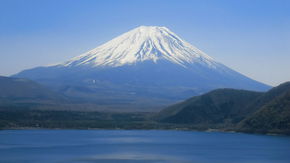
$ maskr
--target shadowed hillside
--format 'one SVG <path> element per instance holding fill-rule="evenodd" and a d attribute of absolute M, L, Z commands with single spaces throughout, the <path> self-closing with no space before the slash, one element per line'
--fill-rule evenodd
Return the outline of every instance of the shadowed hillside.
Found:
<path fill-rule="evenodd" d="M 207 126 L 207 128 L 212 128 L 230 130 L 235 130 L 245 132 L 270 133 L 289 134 L 290 125 L 290 82 L 286 82 L 264 93 L 241 90 L 223 89 L 215 90 L 203 95 L 194 97 L 185 101 L 169 107 L 161 111 L 157 116 L 157 120 L 160 122 L 166 123 L 190 125 L 203 126 Z"/>
<path fill-rule="evenodd" d="M 0 105 L 10 104 L 21 103 L 52 103 L 63 102 L 67 100 L 66 97 L 63 96 L 37 83 L 27 79 L 18 78 L 2 77 L 0 75 Z"/>

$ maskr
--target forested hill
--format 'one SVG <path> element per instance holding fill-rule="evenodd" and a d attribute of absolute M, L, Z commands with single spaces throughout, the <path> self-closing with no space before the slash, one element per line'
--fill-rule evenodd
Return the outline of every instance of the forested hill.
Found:
<path fill-rule="evenodd" d="M 167 123 L 188 125 L 205 126 L 208 128 L 220 128 L 238 131 L 246 132 L 269 133 L 290 134 L 290 82 L 286 82 L 264 93 L 251 91 L 228 89 L 220 89 L 212 91 L 203 95 L 194 97 L 182 102 L 169 107 L 163 110 L 158 114 L 157 119 L 160 122 Z"/>

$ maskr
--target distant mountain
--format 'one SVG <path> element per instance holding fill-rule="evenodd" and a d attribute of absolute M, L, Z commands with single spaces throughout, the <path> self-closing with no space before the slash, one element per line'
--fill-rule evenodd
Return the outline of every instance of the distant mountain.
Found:
<path fill-rule="evenodd" d="M 41 85 L 37 83 L 27 79 L 17 78 L 4 77 L 0 76 L 0 106 L 5 106 L 9 104 L 26 103 L 52 103 L 64 101 L 67 99 L 65 97 L 55 92 L 50 90 L 44 86 Z"/>
<path fill-rule="evenodd" d="M 63 63 L 52 66 L 40 67 L 20 72 L 14 76 L 33 80 L 50 87 L 57 91 L 69 96 L 97 103 L 103 103 L 114 104 L 118 107 L 126 107 L 128 106 L 138 108 L 158 107 L 160 108 L 164 106 L 192 96 L 201 94 L 217 88 L 228 88 L 245 89 L 259 91 L 264 91 L 271 88 L 264 84 L 253 80 L 233 70 L 218 62 L 200 50 L 186 42 L 165 27 L 147 26 L 141 26 L 121 35 L 106 43 L 92 50 Z"/>
<path fill-rule="evenodd" d="M 203 95 L 194 97 L 180 103 L 171 106 L 163 110 L 158 114 L 157 119 L 159 122 L 176 124 L 199 125 L 206 126 L 209 128 L 218 128 L 225 129 L 229 128 L 232 130 L 247 132 L 268 133 L 290 134 L 290 82 L 287 82 L 276 87 L 264 93 L 258 92 L 240 90 L 226 89 L 221 89 L 215 90 Z"/>

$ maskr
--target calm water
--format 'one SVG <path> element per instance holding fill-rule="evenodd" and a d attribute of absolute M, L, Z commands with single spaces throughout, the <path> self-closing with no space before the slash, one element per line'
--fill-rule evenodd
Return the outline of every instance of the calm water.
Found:
<path fill-rule="evenodd" d="M 55 162 L 60 163 L 89 163 L 102 162 L 106 163 L 125 162 L 133 163 L 148 162 L 173 162 L 180 163 L 184 162 L 203 163 L 290 163 L 290 137 L 254 135 L 231 133 L 213 133 L 185 131 L 148 131 L 132 130 L 128 131 L 120 130 L 6 130 L 0 132 L 0 163 L 51 163 Z"/>

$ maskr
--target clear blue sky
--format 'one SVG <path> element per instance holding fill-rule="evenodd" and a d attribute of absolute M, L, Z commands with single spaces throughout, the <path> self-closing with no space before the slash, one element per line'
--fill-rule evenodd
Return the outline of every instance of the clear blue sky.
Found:
<path fill-rule="evenodd" d="M 131 29 L 141 25 L 147 25 L 166 26 L 182 38 L 205 52 L 220 62 L 254 79 L 271 85 L 275 85 L 290 80 L 290 0 L 186 0 L 80 0 L 0 0 L 0 75 L 10 75 L 29 68 L 61 62 L 87 51 Z"/>

